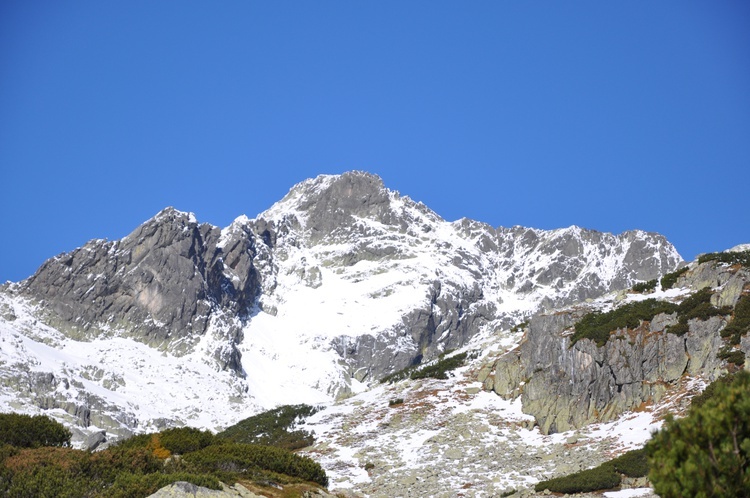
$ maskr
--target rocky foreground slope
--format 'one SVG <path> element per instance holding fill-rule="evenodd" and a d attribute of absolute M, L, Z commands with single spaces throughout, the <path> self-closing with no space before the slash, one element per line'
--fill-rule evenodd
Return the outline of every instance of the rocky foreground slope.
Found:
<path fill-rule="evenodd" d="M 446 350 L 463 347 L 480 333 L 503 333 L 535 313 L 593 298 L 672 271 L 683 262 L 672 245 L 658 234 L 635 231 L 614 235 L 574 227 L 549 231 L 518 227 L 497 229 L 472 220 L 445 221 L 427 207 L 386 188 L 378 177 L 360 171 L 303 181 L 267 211 L 252 219 L 241 216 L 225 229 L 198 222 L 193 215 L 167 208 L 119 241 L 94 240 L 80 248 L 50 259 L 29 279 L 0 287 L 0 332 L 4 341 L 0 361 L 0 408 L 54 414 L 80 431 L 79 437 L 104 431 L 109 438 L 182 423 L 215 430 L 278 403 L 326 402 L 361 390 L 390 372 L 434 358 Z"/>
<path fill-rule="evenodd" d="M 538 496 L 532 489 L 537 482 L 590 468 L 643 445 L 660 426 L 665 414 L 681 415 L 693 397 L 718 376 L 750 364 L 750 252 L 736 253 L 746 264 L 711 259 L 692 263 L 676 274 L 669 290 L 655 281 L 652 290 L 614 292 L 591 301 L 541 313 L 513 331 L 481 333 L 452 355 L 467 354 L 465 362 L 446 379 L 407 379 L 383 384 L 329 406 L 306 421 L 304 427 L 315 432 L 318 442 L 306 452 L 325 464 L 334 488 L 374 496 Z M 572 343 L 576 323 L 592 312 L 624 310 L 649 300 L 675 309 L 607 332 L 599 341 L 584 337 Z M 622 486 L 631 489 L 606 496 L 653 496 L 645 479 L 625 479 Z M 684 321 L 687 331 L 677 326 Z"/>

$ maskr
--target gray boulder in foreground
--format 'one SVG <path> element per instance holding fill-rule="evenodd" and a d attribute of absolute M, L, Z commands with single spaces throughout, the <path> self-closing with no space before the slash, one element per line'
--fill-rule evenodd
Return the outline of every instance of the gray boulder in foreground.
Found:
<path fill-rule="evenodd" d="M 261 496 L 251 492 L 246 488 L 237 482 L 233 487 L 223 486 L 223 490 L 214 490 L 182 481 L 178 481 L 157 491 L 148 498 L 251 498 L 262 498 Z"/>

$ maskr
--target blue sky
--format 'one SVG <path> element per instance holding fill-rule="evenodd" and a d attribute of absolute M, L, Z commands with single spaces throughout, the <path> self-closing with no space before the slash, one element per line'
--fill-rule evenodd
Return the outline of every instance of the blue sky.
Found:
<path fill-rule="evenodd" d="M 356 169 L 378 173 L 388 187 L 423 202 L 449 221 L 467 216 L 497 226 L 522 225 L 548 229 L 575 225 L 615 233 L 636 228 L 663 233 L 686 258 L 750 241 L 750 3 L 745 1 L 571 2 L 492 1 L 260 2 L 131 1 L 127 2 L 4 0 L 0 12 L 0 281 L 24 279 L 48 258 L 97 238 L 120 239 L 167 205 L 195 213 L 199 220 L 224 227 L 242 213 L 254 218 L 304 178 Z"/>

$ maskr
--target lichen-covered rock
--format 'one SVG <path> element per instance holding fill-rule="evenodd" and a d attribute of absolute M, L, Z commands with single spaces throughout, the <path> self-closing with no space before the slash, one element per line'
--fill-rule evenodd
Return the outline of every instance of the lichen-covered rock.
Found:
<path fill-rule="evenodd" d="M 214 490 L 182 481 L 179 481 L 160 489 L 155 493 L 151 494 L 148 498 L 262 498 L 262 496 L 253 493 L 243 486 L 238 483 L 230 487 L 225 485 L 222 490 Z"/>
<path fill-rule="evenodd" d="M 710 382 L 724 372 L 726 365 L 717 355 L 725 344 L 720 334 L 730 318 L 724 315 L 712 316 L 704 320 L 695 318 L 688 320 L 687 333 L 681 336 L 668 332 L 678 321 L 677 313 L 661 314 L 633 329 L 614 330 L 605 344 L 599 348 L 591 339 L 581 339 L 571 346 L 570 340 L 573 324 L 582 316 L 580 311 L 570 310 L 536 316 L 530 322 L 525 340 L 517 349 L 497 358 L 491 366 L 495 373 L 491 383 L 484 382 L 485 389 L 491 389 L 507 399 L 521 396 L 524 412 L 534 416 L 543 433 L 566 431 L 594 422 L 611 420 L 628 410 L 633 410 L 645 403 L 658 402 L 670 386 L 675 384 L 684 376 L 699 376 Z M 719 284 L 711 301 L 717 305 L 734 306 L 741 294 L 748 291 L 750 276 L 745 270 L 709 262 L 693 267 L 679 282 L 682 286 L 690 284 L 696 290 L 710 284 Z M 746 353 L 750 350 L 747 341 L 744 337 L 741 346 Z"/>

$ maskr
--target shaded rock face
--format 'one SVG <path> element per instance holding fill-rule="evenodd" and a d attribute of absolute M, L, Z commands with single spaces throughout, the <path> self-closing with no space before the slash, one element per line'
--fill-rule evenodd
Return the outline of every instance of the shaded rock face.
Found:
<path fill-rule="evenodd" d="M 240 219 L 224 230 L 198 222 L 189 214 L 168 208 L 118 242 L 92 241 L 81 248 L 47 261 L 36 274 L 20 284 L 20 293 L 41 304 L 44 321 L 78 341 L 121 335 L 179 355 L 192 351 L 209 332 L 217 344 L 212 356 L 218 367 L 242 374 L 241 356 L 235 345 L 242 341 L 242 325 L 258 311 L 276 315 L 285 298 L 278 282 L 295 274 L 299 284 L 313 289 L 324 288 L 321 266 L 345 273 L 359 262 L 377 262 L 385 270 L 399 272 L 402 262 L 429 260 L 419 278 L 403 283 L 424 288 L 424 302 L 404 312 L 401 322 L 376 333 L 336 338 L 329 346 L 339 353 L 350 372 L 371 380 L 463 345 L 481 329 L 507 327 L 538 311 L 569 304 L 659 276 L 676 268 L 683 260 L 661 235 L 635 231 L 616 236 L 575 227 L 550 231 L 518 227 L 497 229 L 466 219 L 450 224 L 424 206 L 385 188 L 379 177 L 358 171 L 336 176 L 324 176 L 297 184 L 285 198 L 254 220 Z M 524 310 L 502 309 L 504 300 L 522 298 L 530 303 Z"/>
<path fill-rule="evenodd" d="M 167 208 L 120 241 L 110 242 L 95 240 L 74 251 L 49 260 L 31 277 L 22 283 L 20 291 L 41 304 L 49 324 L 78 340 L 88 340 L 115 335 L 133 338 L 152 346 L 178 354 L 186 352 L 205 334 L 212 315 L 221 312 L 241 317 L 246 316 L 254 302 L 260 287 L 258 275 L 254 268 L 255 246 L 254 236 L 229 240 L 226 248 L 218 247 L 221 231 L 207 224 L 198 224 L 191 215 Z M 221 361 L 223 368 L 238 368 L 239 362 L 235 352 L 229 352 Z M 237 329 L 229 332 L 230 343 L 239 340 Z M 236 272 L 238 278 L 230 279 L 224 271 L 228 267 Z"/>
<path fill-rule="evenodd" d="M 524 411 L 535 417 L 541 430 L 546 434 L 579 428 L 593 422 L 610 421 L 627 411 L 637 409 L 644 403 L 658 402 L 667 390 L 685 376 L 700 377 L 710 382 L 726 371 L 726 364 L 716 356 L 725 344 L 720 333 L 731 316 L 713 316 L 705 320 L 693 319 L 688 321 L 688 331 L 683 337 L 668 333 L 668 327 L 677 323 L 677 314 L 661 314 L 633 329 L 619 329 L 612 332 L 608 341 L 600 348 L 591 339 L 583 339 L 570 346 L 574 323 L 585 313 L 576 309 L 535 316 L 530 322 L 523 342 L 520 347 L 498 358 L 494 363 L 486 365 L 482 374 L 485 389 L 507 398 L 521 397 Z M 742 292 L 750 293 L 750 275 L 745 269 L 731 268 L 713 263 L 706 263 L 693 268 L 682 277 L 681 283 L 697 290 L 711 284 L 718 285 L 711 301 L 734 307 Z M 747 350 L 747 341 L 743 338 L 742 351 Z"/>

